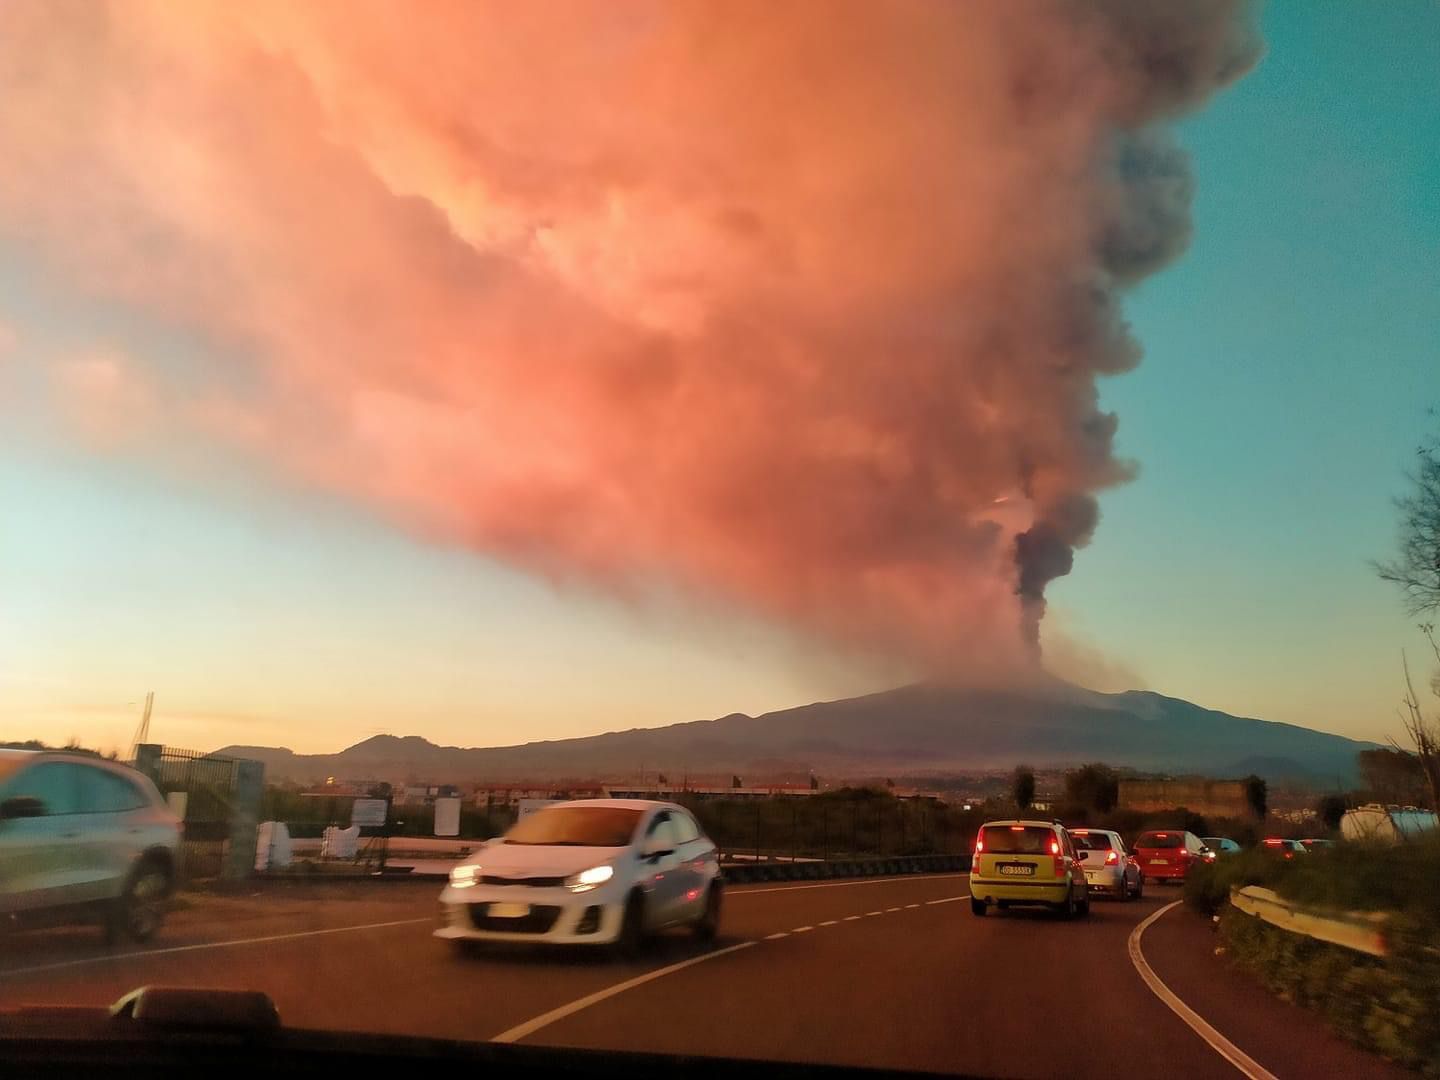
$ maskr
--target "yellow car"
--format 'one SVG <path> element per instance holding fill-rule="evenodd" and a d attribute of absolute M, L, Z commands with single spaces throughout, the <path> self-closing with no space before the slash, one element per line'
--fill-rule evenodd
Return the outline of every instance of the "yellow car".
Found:
<path fill-rule="evenodd" d="M 1088 915 L 1090 903 L 1084 868 L 1068 831 L 1060 823 L 1028 820 L 1010 820 L 985 823 L 977 836 L 970 875 L 971 909 L 976 916 L 984 916 L 992 903 L 1003 911 L 1013 905 L 1036 905 L 1049 907 L 1069 918 Z"/>

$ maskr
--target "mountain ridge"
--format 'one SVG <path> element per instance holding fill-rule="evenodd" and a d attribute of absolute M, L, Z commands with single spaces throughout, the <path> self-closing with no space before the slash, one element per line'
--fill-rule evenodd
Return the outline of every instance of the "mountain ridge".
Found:
<path fill-rule="evenodd" d="M 1355 753 L 1378 745 L 1287 723 L 1235 716 L 1151 691 L 1100 692 L 1053 681 L 1020 690 L 962 688 L 920 683 L 856 697 L 812 703 L 752 716 L 742 713 L 651 728 L 632 728 L 593 735 L 483 747 L 441 746 L 417 735 L 375 735 L 333 754 L 297 754 L 285 747 L 227 746 L 217 753 L 264 760 L 270 780 L 312 781 L 327 777 L 394 779 L 402 775 L 432 782 L 547 780 L 565 778 L 622 779 L 637 776 L 639 769 L 716 774 L 755 770 L 801 772 L 810 770 L 835 778 L 897 773 L 982 772 L 1011 767 L 1021 760 L 1043 768 L 1096 760 L 1146 771 L 1231 774 L 1248 762 L 1269 779 L 1303 778 L 1344 784 L 1355 779 Z"/>

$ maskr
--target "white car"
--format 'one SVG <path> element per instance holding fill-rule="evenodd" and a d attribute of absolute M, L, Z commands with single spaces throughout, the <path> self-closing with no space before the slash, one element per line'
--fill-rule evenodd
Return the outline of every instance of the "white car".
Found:
<path fill-rule="evenodd" d="M 110 941 L 123 936 L 139 941 L 148 940 L 159 930 L 176 876 L 181 827 L 151 780 L 127 766 L 82 754 L 0 749 L 0 925 L 30 926 L 87 921 L 99 922 Z"/>
<path fill-rule="evenodd" d="M 713 938 L 718 930 L 722 893 L 717 849 L 685 808 L 665 802 L 618 800 L 577 800 L 548 806 L 521 819 L 505 836 L 490 842 L 451 871 L 448 885 L 441 894 L 442 925 L 434 934 L 462 946 L 474 941 L 520 941 L 565 944 L 613 944 L 622 952 L 633 952 L 648 934 L 673 926 L 690 926 L 703 938 Z"/>
<path fill-rule="evenodd" d="M 1143 896 L 1144 876 L 1133 854 L 1128 851 L 1120 834 L 1109 830 L 1080 828 L 1069 830 L 1081 859 L 1088 885 L 1122 901 Z"/>

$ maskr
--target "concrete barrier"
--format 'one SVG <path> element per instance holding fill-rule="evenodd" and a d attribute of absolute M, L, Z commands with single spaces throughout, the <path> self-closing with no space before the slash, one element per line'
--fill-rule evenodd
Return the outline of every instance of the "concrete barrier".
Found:
<path fill-rule="evenodd" d="M 970 855 L 926 855 L 883 859 L 841 860 L 801 863 L 776 862 L 770 863 L 727 863 L 722 866 L 724 881 L 733 884 L 811 880 L 866 876 L 955 872 L 969 870 Z"/>
<path fill-rule="evenodd" d="M 1385 913 L 1324 911 L 1307 907 L 1285 899 L 1273 891 L 1256 885 L 1231 889 L 1231 903 L 1237 909 L 1285 930 L 1370 955 L 1382 957 L 1388 955 L 1383 928 L 1388 917 Z"/>

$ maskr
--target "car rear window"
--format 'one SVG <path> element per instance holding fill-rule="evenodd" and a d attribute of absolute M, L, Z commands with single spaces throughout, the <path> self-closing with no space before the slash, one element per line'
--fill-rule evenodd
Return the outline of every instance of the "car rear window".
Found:
<path fill-rule="evenodd" d="M 1110 836 L 1104 833 L 1072 833 L 1072 837 L 1077 848 L 1101 851 L 1108 851 L 1112 849 L 1112 842 Z"/>
<path fill-rule="evenodd" d="M 1136 843 L 1136 848 L 1173 849 L 1183 847 L 1184 834 L 1179 832 L 1150 832 L 1142 835 Z"/>
<path fill-rule="evenodd" d="M 985 826 L 982 831 L 982 851 L 989 854 L 1050 854 L 1050 844 L 1056 840 L 1053 830 L 1043 826 Z"/>

